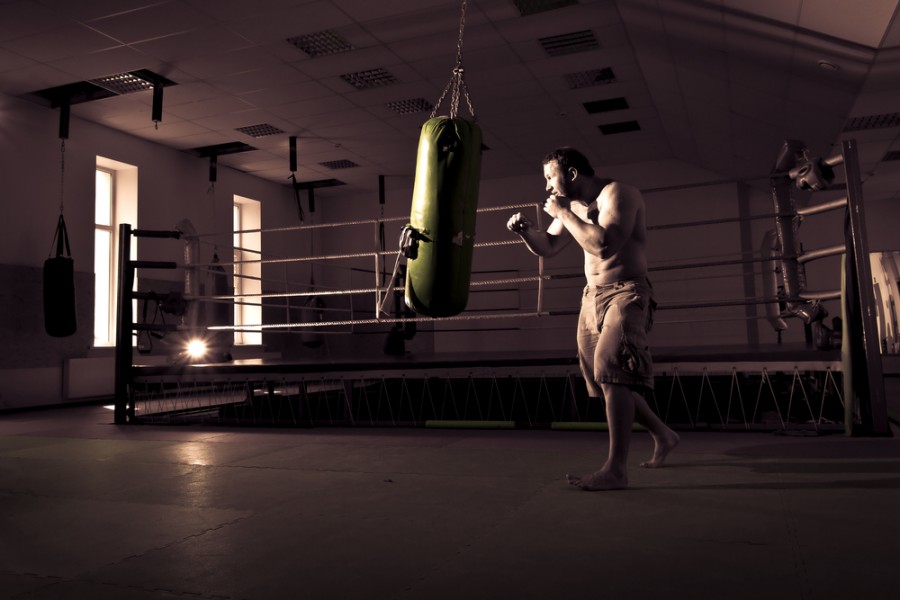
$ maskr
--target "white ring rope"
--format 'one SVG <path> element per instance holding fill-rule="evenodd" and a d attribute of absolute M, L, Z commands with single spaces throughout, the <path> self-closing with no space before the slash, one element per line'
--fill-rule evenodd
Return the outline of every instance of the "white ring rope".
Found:
<path fill-rule="evenodd" d="M 393 317 L 374 319 L 360 319 L 337 321 L 326 321 L 302 323 L 258 324 L 235 326 L 222 325 L 214 326 L 207 326 L 206 329 L 213 331 L 257 331 L 261 329 L 285 329 L 315 327 L 390 324 L 414 322 L 433 322 L 500 319 L 539 316 L 549 316 L 550 313 L 521 312 L 517 313 L 497 313 L 474 315 L 459 315 L 439 318 L 427 317 L 421 317 L 399 318 Z"/>
<path fill-rule="evenodd" d="M 227 261 L 211 263 L 194 263 L 190 265 L 179 265 L 183 268 L 197 268 L 219 266 L 228 266 L 258 264 L 279 264 L 334 260 L 342 260 L 360 258 L 373 258 L 377 256 L 395 255 L 397 250 L 383 250 L 385 251 L 347 253 L 341 254 L 300 257 L 291 257 L 264 259 L 254 259 L 235 261 Z M 519 239 L 475 243 L 473 247 L 477 248 L 507 246 L 525 243 Z"/>
<path fill-rule="evenodd" d="M 406 288 L 400 286 L 394 286 L 385 288 L 361 288 L 345 290 L 324 290 L 300 292 L 277 292 L 256 294 L 251 293 L 236 295 L 215 295 L 211 296 L 191 295 L 185 295 L 185 299 L 203 301 L 220 301 L 237 300 L 243 298 L 265 299 L 280 298 L 330 296 L 362 294 L 369 294 L 377 292 L 389 293 L 402 291 Z M 523 277 L 476 281 L 469 282 L 471 287 L 476 287 L 494 285 L 506 285 L 517 283 L 535 282 L 554 278 L 554 276 L 527 276 Z"/>
<path fill-rule="evenodd" d="M 380 223 L 409 221 L 409 215 L 399 217 L 390 217 L 330 223 L 290 226 L 270 228 L 260 228 L 195 234 L 193 237 L 208 237 L 241 234 L 264 233 L 275 233 L 340 227 L 362 225 L 376 225 Z M 538 208 L 538 203 L 532 202 L 492 207 L 477 208 L 476 213 L 496 212 L 524 208 Z"/>

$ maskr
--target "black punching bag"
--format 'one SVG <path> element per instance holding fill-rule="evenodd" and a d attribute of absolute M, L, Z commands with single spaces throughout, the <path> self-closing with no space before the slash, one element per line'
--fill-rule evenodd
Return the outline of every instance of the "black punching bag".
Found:
<path fill-rule="evenodd" d="M 45 261 L 43 271 L 43 298 L 45 329 L 48 334 L 55 337 L 65 337 L 73 335 L 76 331 L 75 292 L 74 283 L 74 264 L 71 255 L 66 227 L 62 214 L 60 214 L 54 240 L 56 244 L 56 256 L 52 256 Z"/>

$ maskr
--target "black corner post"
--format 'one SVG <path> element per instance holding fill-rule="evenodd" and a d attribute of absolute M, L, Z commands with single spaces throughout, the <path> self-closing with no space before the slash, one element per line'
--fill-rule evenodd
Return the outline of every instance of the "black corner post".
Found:
<path fill-rule="evenodd" d="M 888 422 L 881 353 L 878 337 L 876 308 L 865 221 L 862 187 L 858 158 L 857 144 L 855 140 L 844 140 L 842 146 L 847 188 L 847 217 L 844 301 L 846 315 L 844 327 L 849 334 L 844 336 L 843 356 L 845 419 L 845 432 L 849 434 L 874 435 L 890 435 L 890 427 Z M 859 409 L 860 424 L 856 427 L 855 408 Z"/>
<path fill-rule="evenodd" d="M 133 360 L 132 340 L 133 322 L 131 292 L 134 281 L 134 270 L 130 262 L 131 246 L 131 225 L 123 223 L 119 227 L 118 275 L 119 276 L 117 299 L 116 327 L 114 402 L 114 423 L 125 424 L 134 417 L 134 407 L 130 397 L 129 385 Z"/>

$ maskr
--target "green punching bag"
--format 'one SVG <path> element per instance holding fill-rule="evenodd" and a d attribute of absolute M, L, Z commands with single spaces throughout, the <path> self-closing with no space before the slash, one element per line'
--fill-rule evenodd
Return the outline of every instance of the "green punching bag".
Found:
<path fill-rule="evenodd" d="M 440 116 L 425 121 L 420 137 L 410 219 L 410 227 L 417 242 L 417 251 L 407 258 L 405 304 L 417 313 L 433 317 L 453 316 L 464 310 L 467 304 L 474 242 L 482 147 L 482 133 L 477 123 L 463 119 Z"/>

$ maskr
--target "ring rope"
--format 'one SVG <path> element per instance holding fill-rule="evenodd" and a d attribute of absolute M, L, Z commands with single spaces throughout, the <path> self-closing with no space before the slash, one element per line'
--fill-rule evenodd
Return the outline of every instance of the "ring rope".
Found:
<path fill-rule="evenodd" d="M 358 258 L 372 258 L 376 256 L 385 256 L 397 254 L 395 250 L 385 251 L 349 253 L 319 256 L 274 258 L 264 259 L 253 259 L 234 261 L 227 261 L 212 263 L 192 263 L 189 267 L 181 265 L 185 268 L 213 267 L 213 265 L 226 266 L 249 264 L 278 264 L 333 260 L 340 260 Z M 474 247 L 494 247 L 515 245 L 525 243 L 520 239 L 474 243 Z"/>
<path fill-rule="evenodd" d="M 706 262 L 696 263 L 689 263 L 669 265 L 661 265 L 648 267 L 648 271 L 654 272 L 658 271 L 675 270 L 706 267 L 725 266 L 729 265 L 746 264 L 784 260 L 793 260 L 799 258 L 798 256 L 780 255 L 781 256 L 761 257 Z"/>
<path fill-rule="evenodd" d="M 783 213 L 765 214 L 737 217 L 728 217 L 698 221 L 682 222 L 648 226 L 647 230 L 658 230 L 687 227 L 721 224 L 736 222 L 743 222 L 764 219 L 792 218 L 796 217 L 801 219 L 804 217 L 822 213 L 841 208 L 846 206 L 848 201 L 846 197 L 797 209 L 791 213 Z"/>
<path fill-rule="evenodd" d="M 231 235 L 238 233 L 246 234 L 259 233 L 276 233 L 348 226 L 367 225 L 376 225 L 383 222 L 400 222 L 409 220 L 409 216 L 390 217 L 375 219 L 369 219 L 329 223 L 278 227 L 270 228 L 261 228 L 202 233 L 197 233 L 191 237 L 205 237 Z M 478 208 L 475 213 L 483 213 L 504 211 L 525 208 L 539 208 L 539 203 L 530 202 L 491 207 Z"/>
<path fill-rule="evenodd" d="M 744 217 L 728 217 L 698 221 L 670 223 L 669 224 L 653 225 L 646 226 L 648 230 L 659 230 L 688 227 L 721 224 L 737 222 L 741 222 L 764 219 L 783 218 L 790 218 L 796 216 L 794 213 L 785 213 L 783 214 L 773 214 L 755 215 Z"/>
<path fill-rule="evenodd" d="M 417 317 L 403 318 L 395 317 L 376 319 L 363 319 L 336 321 L 327 321 L 299 323 L 261 324 L 234 326 L 219 325 L 205 327 L 212 331 L 221 331 L 244 330 L 257 331 L 261 329 L 308 327 L 343 326 L 388 324 L 416 322 L 457 321 L 503 319 L 509 318 L 530 317 L 538 314 L 534 312 L 520 312 L 518 313 L 496 313 L 476 315 L 458 315 L 436 319 L 432 317 Z M 551 313 L 541 313 L 547 317 Z"/>
<path fill-rule="evenodd" d="M 217 331 L 256 331 L 270 329 L 311 328 L 334 326 L 343 326 L 388 324 L 418 322 L 484 320 L 542 316 L 569 316 L 579 314 L 577 309 L 570 310 L 539 311 L 510 313 L 496 313 L 472 315 L 458 315 L 440 318 L 426 317 L 398 317 L 363 319 L 354 319 L 335 321 L 323 321 L 300 323 L 257 324 L 246 324 L 239 326 L 227 325 L 207 326 L 206 330 Z M 749 299 L 725 300 L 702 302 L 692 302 L 659 304 L 658 310 L 676 310 L 738 306 L 796 301 L 801 299 L 775 298 L 751 298 Z"/>
<path fill-rule="evenodd" d="M 387 288 L 361 288 L 345 290 L 335 290 L 296 292 L 275 292 L 258 294 L 218 295 L 211 296 L 185 295 L 185 299 L 192 300 L 204 300 L 225 301 L 233 299 L 250 298 L 266 299 L 279 298 L 326 296 L 332 296 L 362 294 L 369 294 L 377 292 L 388 293 L 402 291 L 406 289 L 400 285 Z M 531 276 L 491 280 L 473 281 L 469 285 L 474 287 L 494 285 L 505 285 L 516 283 L 534 282 L 546 279 L 567 278 L 566 277 L 546 276 Z"/>

